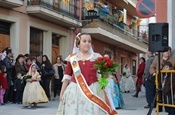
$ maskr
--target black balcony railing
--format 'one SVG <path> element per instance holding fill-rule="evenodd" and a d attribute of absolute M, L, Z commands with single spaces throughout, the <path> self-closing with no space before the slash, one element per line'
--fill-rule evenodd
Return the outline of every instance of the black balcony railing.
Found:
<path fill-rule="evenodd" d="M 140 41 L 145 42 L 143 43 L 148 43 L 147 36 L 145 33 L 142 33 L 138 31 L 132 27 L 130 26 L 132 25 L 128 25 L 122 22 L 118 22 L 118 17 L 114 15 L 109 14 L 108 12 L 101 7 L 100 6 L 96 6 L 98 7 L 95 7 L 95 11 L 96 11 L 99 18 L 98 19 L 104 22 L 105 22 L 113 27 L 118 31 L 122 32 L 124 34 Z M 83 18 L 84 20 L 87 15 L 87 11 L 84 7 L 83 10 Z"/>
<path fill-rule="evenodd" d="M 77 4 L 76 2 L 72 3 L 71 2 L 68 4 L 67 5 L 60 1 L 57 3 L 53 2 L 52 4 L 47 1 L 41 0 L 28 0 L 28 6 L 39 5 L 39 6 L 47 9 L 58 13 L 63 14 L 71 18 L 74 18 L 78 20 L 79 19 L 79 15 L 78 14 L 80 10 L 80 8 L 75 4 Z"/>

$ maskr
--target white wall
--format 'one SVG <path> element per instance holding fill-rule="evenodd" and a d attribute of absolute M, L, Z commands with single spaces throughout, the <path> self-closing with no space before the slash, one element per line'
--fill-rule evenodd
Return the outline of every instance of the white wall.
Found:
<path fill-rule="evenodd" d="M 175 37 L 175 11 L 174 13 L 175 9 L 175 0 L 168 0 L 168 2 L 167 6 L 168 4 L 167 9 L 167 18 L 169 25 L 169 46 L 173 47 L 172 48 L 173 57 L 175 57 L 175 41 L 174 43 Z"/>
<path fill-rule="evenodd" d="M 168 10 L 167 8 L 167 14 L 168 18 L 166 19 L 168 19 L 169 27 L 169 46 L 171 46 L 174 51 L 175 49 L 175 42 L 173 42 L 173 41 L 175 37 L 175 11 L 174 13 L 175 9 L 175 0 L 168 0 L 168 5 L 167 3 L 168 7 L 167 5 Z"/>

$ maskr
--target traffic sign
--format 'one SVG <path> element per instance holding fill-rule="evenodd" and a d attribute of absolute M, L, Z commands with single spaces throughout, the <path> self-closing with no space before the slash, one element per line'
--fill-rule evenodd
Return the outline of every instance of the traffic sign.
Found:
<path fill-rule="evenodd" d="M 147 18 L 151 17 L 155 15 L 155 0 L 139 0 L 137 3 L 136 7 L 136 11 L 137 13 L 140 18 Z"/>

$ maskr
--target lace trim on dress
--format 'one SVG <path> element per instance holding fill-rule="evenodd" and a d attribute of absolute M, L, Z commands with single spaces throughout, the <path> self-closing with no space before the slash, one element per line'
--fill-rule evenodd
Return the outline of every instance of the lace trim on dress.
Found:
<path fill-rule="evenodd" d="M 85 60 L 95 61 L 98 57 L 100 57 L 102 56 L 98 53 L 91 53 L 91 55 L 89 56 L 90 57 Z M 66 79 L 71 80 L 72 76 L 65 74 L 63 77 L 62 82 Z M 83 60 L 83 58 L 80 53 L 77 53 L 76 56 L 78 61 L 81 60 Z M 69 61 L 70 61 L 70 55 L 64 60 Z M 97 76 L 99 79 L 100 75 L 97 71 Z"/>
<path fill-rule="evenodd" d="M 65 74 L 63 77 L 62 81 L 63 83 L 66 79 L 71 80 L 72 76 Z"/>

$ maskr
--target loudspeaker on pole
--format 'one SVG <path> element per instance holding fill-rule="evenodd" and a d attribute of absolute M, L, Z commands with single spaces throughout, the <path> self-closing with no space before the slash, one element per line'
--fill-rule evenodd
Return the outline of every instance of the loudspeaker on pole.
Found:
<path fill-rule="evenodd" d="M 149 26 L 149 45 L 148 43 L 149 47 L 149 51 L 154 52 L 163 52 L 165 49 L 166 48 L 168 47 L 168 23 L 150 23 Z"/>

